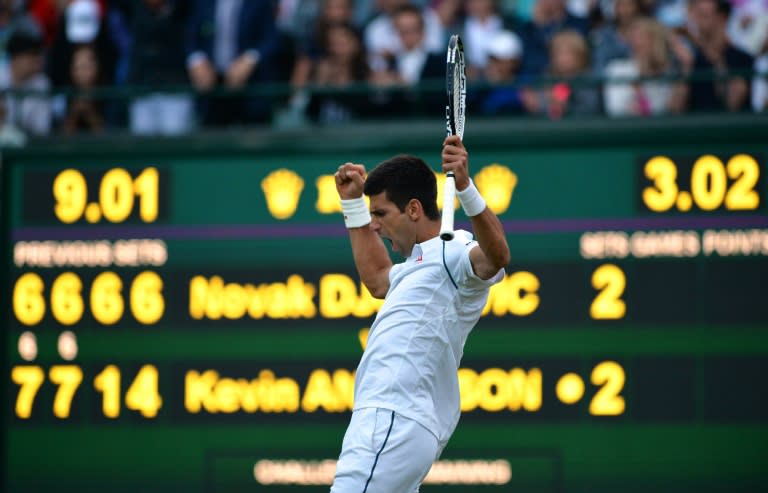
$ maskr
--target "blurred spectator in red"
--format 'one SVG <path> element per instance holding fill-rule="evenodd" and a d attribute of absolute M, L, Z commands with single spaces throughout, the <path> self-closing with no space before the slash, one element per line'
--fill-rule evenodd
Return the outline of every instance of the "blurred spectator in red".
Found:
<path fill-rule="evenodd" d="M 402 44 L 393 22 L 393 14 L 401 7 L 413 4 L 407 0 L 376 0 L 376 8 L 381 13 L 367 24 L 364 31 L 364 40 L 372 70 L 376 72 L 388 69 L 395 54 L 402 51 Z M 441 21 L 433 9 L 428 7 L 423 10 L 424 21 L 425 43 L 427 50 L 445 54 L 446 47 L 445 42 L 446 38 Z"/>
<path fill-rule="evenodd" d="M 94 49 L 91 45 L 83 45 L 76 48 L 72 57 L 71 75 L 72 85 L 78 92 L 69 98 L 66 115 L 63 124 L 63 130 L 69 134 L 82 132 L 89 133 L 99 133 L 105 129 L 105 121 L 102 102 L 92 97 L 88 92 L 103 84 L 101 77 L 98 58 Z"/>
<path fill-rule="evenodd" d="M 462 24 L 461 33 L 464 45 L 467 64 L 467 77 L 471 80 L 482 78 L 488 59 L 488 44 L 494 35 L 506 29 L 511 29 L 511 22 L 505 19 L 500 12 L 497 0 L 465 0 L 465 16 Z"/>
<path fill-rule="evenodd" d="M 473 105 L 479 107 L 484 115 L 506 115 L 522 113 L 523 109 L 519 88 L 515 85 L 522 56 L 522 44 L 519 38 L 514 32 L 505 30 L 492 35 L 487 44 L 488 60 L 483 75 L 483 80 L 490 86 L 477 92 L 471 90 Z"/>
<path fill-rule="evenodd" d="M 753 69 L 753 59 L 750 55 L 733 45 L 728 38 L 726 28 L 731 9 L 730 3 L 726 0 L 691 0 L 690 20 L 695 29 L 693 37 L 695 51 L 692 69 L 695 78 L 690 85 L 690 97 L 689 108 L 694 111 L 709 111 L 726 109 L 730 111 L 738 111 L 747 108 L 750 100 L 748 77 L 745 73 Z M 701 80 L 708 77 L 714 77 L 714 80 Z"/>
<path fill-rule="evenodd" d="M 586 36 L 588 32 L 588 22 L 584 19 L 573 16 L 566 9 L 565 0 L 537 0 L 534 6 L 532 19 L 521 26 L 517 32 L 523 43 L 524 52 L 521 73 L 526 75 L 535 77 L 543 75 L 547 67 L 551 65 L 549 57 L 550 50 L 549 46 L 552 39 L 556 34 L 564 30 L 571 30 Z"/>
<path fill-rule="evenodd" d="M 370 110 L 369 98 L 365 91 L 343 91 L 356 84 L 367 82 L 370 74 L 362 39 L 360 35 L 350 23 L 337 23 L 326 27 L 323 54 L 313 66 L 309 82 L 314 88 L 307 110 L 309 116 L 315 121 L 325 124 L 346 122 L 366 115 Z"/>
<path fill-rule="evenodd" d="M 189 20 L 186 63 L 191 82 L 198 91 L 206 93 L 216 88 L 235 90 L 247 89 L 251 84 L 273 80 L 270 70 L 273 56 L 278 47 L 278 34 L 276 29 L 274 4 L 272 0 L 195 0 Z M 267 98 L 249 95 L 243 96 L 236 95 L 221 97 L 205 97 L 200 100 L 203 120 L 206 125 L 225 125 L 235 123 L 251 123 L 268 121 L 271 116 L 271 107 Z"/>
<path fill-rule="evenodd" d="M 627 34 L 632 54 L 630 58 L 615 60 L 608 64 L 604 74 L 608 80 L 604 90 L 604 106 L 606 114 L 610 116 L 647 116 L 681 112 L 684 108 L 686 96 L 686 84 L 680 80 L 668 80 L 680 76 L 679 68 L 672 58 L 671 51 L 667 43 L 668 36 L 664 26 L 656 20 L 649 18 L 638 18 L 631 23 Z M 610 82 L 611 77 L 623 80 L 614 83 Z M 667 80 L 653 80 L 651 79 L 667 77 Z"/>
<path fill-rule="evenodd" d="M 595 74 L 603 74 L 608 63 L 616 59 L 626 59 L 630 57 L 630 47 L 628 42 L 630 26 L 633 20 L 643 15 L 643 0 L 614 0 L 611 17 L 603 24 L 591 31 L 590 36 L 592 48 L 592 67 Z"/>
<path fill-rule="evenodd" d="M 36 21 L 42 30 L 44 45 L 49 48 L 53 43 L 55 39 L 59 20 L 59 11 L 55 0 L 29 0 L 27 4 L 27 10 Z"/>
<path fill-rule="evenodd" d="M 176 135 L 186 133 L 193 128 L 195 122 L 194 97 L 182 92 L 170 92 L 173 86 L 179 87 L 188 84 L 185 61 L 184 30 L 186 24 L 188 3 L 183 0 L 142 0 L 136 4 L 133 14 L 132 30 L 133 44 L 129 66 L 127 81 L 132 86 L 153 86 L 153 92 L 136 98 L 132 101 L 130 108 L 130 126 L 133 133 L 140 135 Z"/>
<path fill-rule="evenodd" d="M 5 98 L 6 124 L 11 125 L 25 133 L 36 135 L 47 135 L 50 131 L 52 122 L 50 101 L 47 95 L 50 89 L 50 82 L 44 71 L 43 54 L 43 43 L 40 37 L 21 31 L 14 33 L 7 42 L 6 49 L 10 59 L 10 66 L 9 77 L 4 80 L 0 81 L 0 89 L 8 89 L 14 91 L 31 91 L 31 94 L 8 93 Z"/>
<path fill-rule="evenodd" d="M 583 82 L 574 85 L 574 80 L 589 75 L 589 49 L 585 38 L 577 31 L 567 30 L 555 34 L 550 43 L 550 67 L 547 76 L 555 80 L 553 84 L 547 84 L 536 89 L 524 88 L 521 93 L 523 105 L 529 114 L 547 115 L 550 119 L 558 119 L 566 116 L 575 115 L 580 116 L 597 114 L 600 110 L 599 89 Z"/>

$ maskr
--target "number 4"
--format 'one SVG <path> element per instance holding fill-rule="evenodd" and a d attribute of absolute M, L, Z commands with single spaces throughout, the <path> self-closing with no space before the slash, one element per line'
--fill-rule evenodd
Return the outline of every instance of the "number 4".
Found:
<path fill-rule="evenodd" d="M 126 407 L 133 410 L 139 411 L 145 418 L 153 418 L 157 416 L 158 411 L 162 406 L 162 399 L 158 392 L 158 384 L 159 374 L 157 368 L 153 365 L 144 365 L 140 370 L 127 392 L 125 397 Z"/>

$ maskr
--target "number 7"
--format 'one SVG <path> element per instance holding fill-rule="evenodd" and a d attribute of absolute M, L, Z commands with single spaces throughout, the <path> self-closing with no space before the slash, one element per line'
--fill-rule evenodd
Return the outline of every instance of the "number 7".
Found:
<path fill-rule="evenodd" d="M 72 400 L 76 391 L 83 379 L 83 374 L 80 366 L 70 365 L 59 365 L 52 366 L 49 372 L 49 379 L 55 384 L 60 385 L 54 398 L 53 407 L 53 412 L 56 417 L 63 419 L 69 417 L 70 413 Z"/>
<path fill-rule="evenodd" d="M 15 366 L 12 370 L 12 381 L 20 386 L 16 401 L 15 412 L 17 417 L 23 419 L 28 419 L 31 415 L 33 405 L 35 397 L 45 378 L 43 370 L 38 366 Z"/>

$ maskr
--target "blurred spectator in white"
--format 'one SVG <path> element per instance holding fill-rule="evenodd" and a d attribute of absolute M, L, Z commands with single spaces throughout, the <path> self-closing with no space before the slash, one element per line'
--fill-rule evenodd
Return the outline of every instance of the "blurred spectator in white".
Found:
<path fill-rule="evenodd" d="M 425 32 L 425 19 L 420 8 L 410 5 L 402 5 L 392 15 L 393 24 L 399 40 L 400 49 L 393 54 L 384 70 L 374 71 L 372 80 L 374 84 L 382 86 L 413 86 L 426 79 L 440 79 L 445 77 L 445 55 L 430 50 L 427 44 Z"/>
<path fill-rule="evenodd" d="M 465 15 L 462 31 L 462 36 L 467 64 L 467 75 L 470 80 L 479 79 L 485 69 L 488 58 L 488 44 L 494 35 L 510 27 L 510 23 L 506 21 L 500 12 L 498 5 L 498 0 L 465 0 Z"/>
<path fill-rule="evenodd" d="M 103 84 L 101 77 L 98 59 L 94 49 L 91 45 L 82 45 L 75 49 L 72 59 L 71 73 L 72 87 L 79 91 L 70 97 L 67 106 L 67 110 L 63 125 L 64 132 L 70 134 L 82 132 L 87 133 L 98 133 L 103 131 L 105 127 L 105 121 L 102 103 L 88 93 Z"/>
<path fill-rule="evenodd" d="M 183 0 L 141 0 L 137 5 L 133 16 L 132 35 L 134 42 L 131 55 L 127 80 L 129 84 L 136 86 L 155 86 L 152 93 L 135 98 L 130 105 L 130 125 L 132 132 L 138 135 L 178 135 L 191 131 L 195 123 L 194 98 L 186 93 L 169 91 L 172 87 L 186 85 L 185 51 L 183 39 L 188 3 Z"/>
<path fill-rule="evenodd" d="M 309 81 L 314 89 L 307 110 L 308 115 L 315 121 L 324 124 L 332 124 L 350 121 L 366 115 L 370 108 L 367 92 L 360 91 L 343 91 L 354 85 L 367 82 L 370 74 L 366 54 L 361 36 L 350 23 L 338 23 L 329 25 L 324 31 L 325 39 L 323 54 L 312 68 Z"/>
<path fill-rule="evenodd" d="M 372 84 L 382 87 L 396 89 L 378 95 L 375 101 L 391 115 L 403 115 L 411 113 L 439 113 L 445 106 L 444 82 L 445 78 L 445 54 L 430 51 L 427 45 L 425 19 L 422 9 L 412 5 L 402 5 L 392 15 L 393 23 L 399 38 L 401 49 L 395 53 L 386 69 L 375 71 L 372 77 Z M 429 81 L 440 81 L 439 86 L 422 92 L 419 84 Z"/>
<path fill-rule="evenodd" d="M 12 123 L 7 121 L 7 113 L 5 103 L 1 98 L 0 100 L 0 148 L 15 147 L 21 147 L 27 144 L 27 135 Z"/>
<path fill-rule="evenodd" d="M 566 10 L 565 0 L 536 0 L 531 21 L 524 23 L 517 32 L 522 41 L 524 51 L 521 72 L 527 76 L 537 77 L 543 75 L 550 63 L 549 55 L 550 51 L 550 42 L 557 33 L 566 30 L 576 31 L 583 36 L 587 35 L 589 26 L 588 22 L 582 18 L 575 17 Z"/>
<path fill-rule="evenodd" d="M 364 40 L 371 67 L 374 71 L 386 70 L 395 54 L 402 51 L 402 45 L 392 19 L 393 13 L 401 7 L 412 3 L 407 0 L 376 0 L 376 6 L 380 14 L 367 24 L 364 31 Z M 424 22 L 425 42 L 428 51 L 444 53 L 446 49 L 445 42 L 446 38 L 442 24 L 439 17 L 433 9 L 428 7 L 423 9 Z"/>
<path fill-rule="evenodd" d="M 752 82 L 752 107 L 754 111 L 759 112 L 768 111 L 768 40 L 763 48 L 763 52 L 759 57 L 755 59 L 754 68 L 756 74 Z"/>
<path fill-rule="evenodd" d="M 689 109 L 696 111 L 706 111 L 721 110 L 738 111 L 747 108 L 750 102 L 748 76 L 745 72 L 753 70 L 753 57 L 732 44 L 727 35 L 726 28 L 732 5 L 726 0 L 691 0 L 690 20 L 695 29 L 693 36 L 695 50 L 692 69 L 694 78 L 690 85 L 690 94 Z"/>
<path fill-rule="evenodd" d="M 522 58 L 522 44 L 519 38 L 514 32 L 505 30 L 494 34 L 488 42 L 488 60 L 483 75 L 483 80 L 488 85 L 476 92 L 471 90 L 472 107 L 479 106 L 483 115 L 505 115 L 522 113 L 523 109 L 519 88 L 514 85 Z"/>
<path fill-rule="evenodd" d="M 217 88 L 224 88 L 232 90 L 242 90 L 255 83 L 273 81 L 272 67 L 273 56 L 278 47 L 278 35 L 275 22 L 276 14 L 272 0 L 194 0 L 189 21 L 186 60 L 189 77 L 196 90 L 207 93 Z M 220 97 L 206 96 L 199 101 L 205 125 L 226 125 L 236 123 L 263 123 L 271 118 L 271 103 L 266 97 L 232 95 Z"/>
<path fill-rule="evenodd" d="M 626 59 L 630 57 L 630 47 L 628 41 L 630 26 L 635 19 L 643 15 L 643 0 L 615 0 L 607 21 L 592 31 L 590 37 L 592 48 L 592 67 L 595 74 L 602 74 L 610 61 L 617 59 Z"/>
<path fill-rule="evenodd" d="M 524 88 L 521 92 L 521 98 L 526 111 L 531 114 L 547 116 L 551 119 L 559 119 L 565 116 L 575 115 L 580 116 L 597 114 L 600 110 L 600 101 L 599 90 L 590 84 L 582 83 L 574 84 L 575 80 L 589 75 L 589 50 L 586 40 L 583 35 L 576 31 L 566 30 L 553 35 L 550 45 L 550 66 L 546 75 L 553 80 L 553 84 L 548 84 L 534 88 Z"/>
<path fill-rule="evenodd" d="M 652 18 L 638 18 L 632 22 L 627 33 L 632 54 L 630 58 L 614 60 L 607 65 L 604 76 L 608 79 L 604 91 L 604 106 L 606 114 L 613 117 L 622 116 L 647 116 L 681 112 L 684 107 L 686 86 L 683 81 L 668 79 L 680 76 L 672 57 L 671 52 L 667 44 L 667 34 L 663 25 Z M 651 79 L 668 77 L 667 81 Z M 610 82 L 610 79 L 620 79 L 616 82 Z"/>
<path fill-rule="evenodd" d="M 759 55 L 768 39 L 768 0 L 731 0 L 732 6 L 732 11 L 728 21 L 727 32 L 730 40 L 738 47 L 753 56 Z"/>
<path fill-rule="evenodd" d="M 43 43 L 40 37 L 20 31 L 13 34 L 7 42 L 6 49 L 10 58 L 10 70 L 7 79 L 0 81 L 0 89 L 12 90 L 5 96 L 6 124 L 12 125 L 25 133 L 39 136 L 46 135 L 50 132 L 52 123 L 50 100 L 47 94 L 50 90 L 50 82 L 43 69 Z M 32 94 L 19 94 L 12 91 L 30 91 Z"/>

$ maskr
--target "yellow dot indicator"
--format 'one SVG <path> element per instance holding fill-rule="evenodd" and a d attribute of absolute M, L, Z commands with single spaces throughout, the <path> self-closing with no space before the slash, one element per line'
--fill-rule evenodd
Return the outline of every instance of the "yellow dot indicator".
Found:
<path fill-rule="evenodd" d="M 90 223 L 94 223 L 98 222 L 101 218 L 101 209 L 98 203 L 89 203 L 85 210 L 85 215 L 86 221 Z"/>
<path fill-rule="evenodd" d="M 685 212 L 689 211 L 691 208 L 693 203 L 691 194 L 686 191 L 681 191 L 678 195 L 676 203 L 678 210 Z"/>
<path fill-rule="evenodd" d="M 580 376 L 574 373 L 567 373 L 559 379 L 556 385 L 556 395 L 560 401 L 566 404 L 575 404 L 583 397 L 585 388 L 583 380 Z"/>

